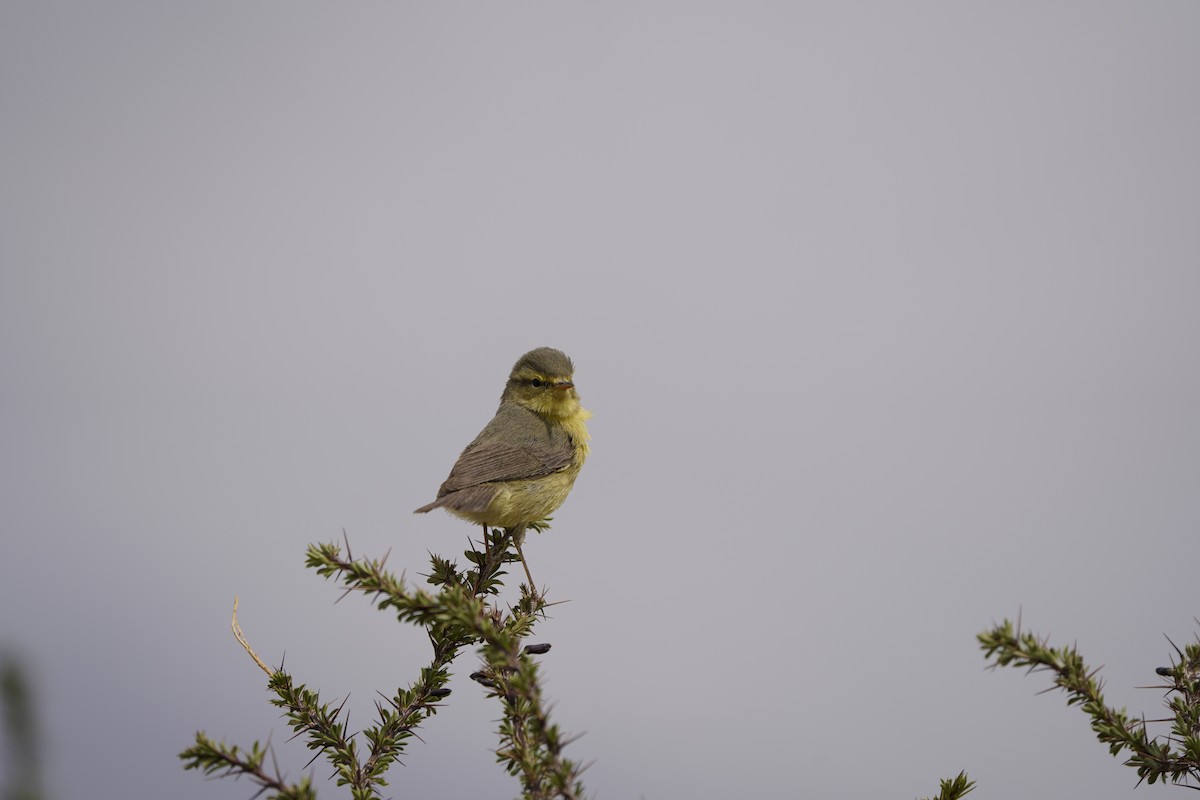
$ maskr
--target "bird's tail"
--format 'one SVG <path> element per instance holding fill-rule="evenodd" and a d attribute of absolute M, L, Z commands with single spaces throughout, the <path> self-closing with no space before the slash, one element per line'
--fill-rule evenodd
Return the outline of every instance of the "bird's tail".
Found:
<path fill-rule="evenodd" d="M 460 490 L 448 492 L 431 503 L 416 509 L 413 513 L 426 513 L 437 508 L 445 507 L 451 510 L 474 513 L 481 513 L 487 510 L 495 497 L 497 490 L 494 484 L 483 484 L 465 488 Z"/>
<path fill-rule="evenodd" d="M 419 508 L 412 513 L 427 513 L 430 511 L 445 505 L 447 498 L 443 497 L 438 499 L 433 502 Z"/>

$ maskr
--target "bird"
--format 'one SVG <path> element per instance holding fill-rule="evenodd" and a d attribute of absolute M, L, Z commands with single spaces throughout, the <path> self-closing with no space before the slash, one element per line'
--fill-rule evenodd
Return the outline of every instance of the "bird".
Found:
<path fill-rule="evenodd" d="M 502 528 L 511 536 L 533 592 L 534 583 L 521 547 L 528 526 L 546 519 L 564 503 L 589 453 L 587 421 L 592 415 L 582 407 L 574 382 L 574 365 L 565 352 L 542 346 L 523 354 L 512 367 L 494 417 L 462 452 L 432 502 L 417 509 L 413 513 L 426 513 L 439 507 L 460 518 L 488 528 Z"/>

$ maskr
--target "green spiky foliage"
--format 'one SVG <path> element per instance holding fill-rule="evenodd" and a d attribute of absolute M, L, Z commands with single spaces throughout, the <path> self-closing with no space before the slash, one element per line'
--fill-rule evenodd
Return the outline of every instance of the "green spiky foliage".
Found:
<path fill-rule="evenodd" d="M 359 732 L 351 731 L 340 706 L 322 702 L 318 692 L 296 682 L 281 668 L 269 671 L 268 688 L 292 731 L 314 754 L 313 759 L 324 757 L 331 766 L 338 786 L 347 786 L 354 800 L 379 799 L 388 769 L 395 764 L 419 726 L 433 716 L 449 693 L 450 665 L 465 648 L 477 647 L 485 666 L 472 676 L 502 705 L 497 760 L 522 783 L 522 796 L 528 800 L 581 799 L 580 766 L 562 754 L 569 740 L 551 720 L 541 689 L 536 656 L 546 652 L 550 646 L 523 644 L 548 605 L 545 597 L 525 585 L 517 603 L 503 611 L 494 601 L 502 586 L 503 566 L 516 560 L 507 531 L 487 530 L 480 547 L 465 551 L 469 566 L 461 571 L 455 563 L 432 554 L 428 582 L 435 591 L 412 587 L 385 569 L 384 560 L 355 559 L 336 544 L 312 545 L 307 551 L 307 565 L 325 578 L 338 581 L 346 591 L 368 594 L 376 608 L 395 614 L 398 621 L 426 629 L 432 646 L 432 659 L 414 682 L 376 704 L 375 723 Z M 298 800 L 316 797 L 309 777 L 289 783 L 276 767 L 269 771 L 264 766 L 270 748 L 255 742 L 248 751 L 214 741 L 200 732 L 193 745 L 180 754 L 185 767 L 210 775 L 246 777 L 271 799 Z"/>
<path fill-rule="evenodd" d="M 979 634 L 978 640 L 992 666 L 1025 668 L 1029 672 L 1048 672 L 1053 676 L 1052 687 L 1066 692 L 1068 706 L 1078 706 L 1090 718 L 1093 731 L 1113 756 L 1125 756 L 1124 764 L 1136 770 L 1140 783 L 1168 782 L 1192 788 L 1200 788 L 1200 640 L 1181 649 L 1171 643 L 1174 653 L 1171 666 L 1158 668 L 1156 672 L 1164 681 L 1155 687 L 1164 691 L 1171 718 L 1158 720 L 1131 717 L 1124 709 L 1116 709 L 1106 703 L 1103 694 L 1103 681 L 1098 678 L 1098 669 L 1090 669 L 1075 647 L 1051 647 L 1047 639 L 1025 631 L 1006 619 L 1001 624 Z M 1170 733 L 1164 736 L 1151 736 L 1147 728 L 1148 722 L 1170 722 Z"/>
<path fill-rule="evenodd" d="M 976 782 L 969 780 L 966 772 L 960 772 L 954 779 L 941 779 L 939 793 L 932 798 L 922 798 L 922 800 L 958 800 L 973 790 Z"/>

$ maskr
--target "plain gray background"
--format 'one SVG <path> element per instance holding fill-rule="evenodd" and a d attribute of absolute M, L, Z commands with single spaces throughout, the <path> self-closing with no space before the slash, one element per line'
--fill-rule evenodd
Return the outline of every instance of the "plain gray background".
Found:
<path fill-rule="evenodd" d="M 419 582 L 429 552 L 460 554 L 472 528 L 444 514 L 412 517 L 494 409 L 509 367 L 524 350 L 548 344 L 570 353 L 592 422 L 593 456 L 551 530 L 525 547 L 535 574 L 561 604 L 536 637 L 555 646 L 543 663 L 558 722 L 585 736 L 570 747 L 597 798 L 916 797 L 964 768 L 980 783 L 976 798 L 1130 797 L 1137 777 L 1094 740 L 1086 718 L 1036 676 L 986 671 L 974 634 L 1022 608 L 1026 627 L 1078 645 L 1107 678 L 1111 702 L 1161 717 L 1153 670 L 1197 630 L 1200 499 L 1200 155 L 1200 5 L 1186 1 L 1130 3 L 5 3 L 0 9 L 0 267 L 0 499 L 4 547 L 0 639 L 34 667 L 55 797 L 248 798 L 254 787 L 182 772 L 175 757 L 199 729 L 244 745 L 273 731 L 281 761 L 295 776 L 309 753 L 287 738 L 258 671 L 228 633 L 233 595 L 257 651 L 346 707 L 365 726 L 375 695 L 409 683 L 430 654 L 424 638 L 304 570 L 305 545 L 341 536 Z M 395 797 L 510 797 L 519 789 L 493 762 L 495 707 L 467 677 L 476 660 L 458 662 L 453 695 L 391 775 Z"/>

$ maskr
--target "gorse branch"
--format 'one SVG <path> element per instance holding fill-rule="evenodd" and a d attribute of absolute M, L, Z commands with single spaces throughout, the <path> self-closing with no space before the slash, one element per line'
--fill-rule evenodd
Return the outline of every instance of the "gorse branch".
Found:
<path fill-rule="evenodd" d="M 1172 697 L 1167 705 L 1173 716 L 1171 734 L 1163 738 L 1149 736 L 1144 719 L 1132 719 L 1124 709 L 1114 709 L 1104 701 L 1103 682 L 1097 678 L 1097 670 L 1090 670 L 1074 647 L 1051 648 L 1047 640 L 1030 633 L 1021 633 L 1008 619 L 1001 624 L 978 635 L 978 640 L 993 668 L 1000 666 L 1026 667 L 1029 672 L 1047 671 L 1053 674 L 1053 685 L 1067 692 L 1067 705 L 1078 705 L 1091 719 L 1092 728 L 1101 742 L 1108 745 L 1111 755 L 1128 752 L 1125 764 L 1136 769 L 1140 782 L 1168 781 L 1193 788 L 1200 787 L 1200 767 L 1200 642 L 1188 645 L 1184 650 L 1174 649 L 1179 658 L 1168 668 L 1160 668 L 1157 673 L 1168 680 L 1160 686 Z"/>
<path fill-rule="evenodd" d="M 214 742 L 201 732 L 197 734 L 195 745 L 182 752 L 179 757 L 185 761 L 185 769 L 199 769 L 207 775 L 228 776 L 246 776 L 261 787 L 261 792 L 270 791 L 267 797 L 271 800 L 311 800 L 317 796 L 307 776 L 295 784 L 286 784 L 277 769 L 273 775 L 262 769 L 268 749 L 255 742 L 249 752 L 243 752 L 237 747 Z"/>
<path fill-rule="evenodd" d="M 348 589 L 370 593 L 380 610 L 394 610 L 401 621 L 416 622 L 430 629 L 436 651 L 443 645 L 455 652 L 464 645 L 480 642 L 486 668 L 475 675 L 505 704 L 505 715 L 500 724 L 501 747 L 496 755 L 510 773 L 521 778 L 526 797 L 536 800 L 555 797 L 581 798 L 584 790 L 578 780 L 581 768 L 561 755 L 565 737 L 549 719 L 541 694 L 536 664 L 529 655 L 545 649 L 522 648 L 522 640 L 529 635 L 536 620 L 545 613 L 546 600 L 527 590 L 516 605 L 505 614 L 488 606 L 482 598 L 499 590 L 499 569 L 508 559 L 504 534 L 495 533 L 483 552 L 469 550 L 466 555 L 476 567 L 460 577 L 450 564 L 435 558 L 431 582 L 443 587 L 436 597 L 424 592 L 404 593 L 397 582 L 382 572 L 382 564 L 340 560 L 330 549 L 310 548 L 309 564 L 328 577 L 339 576 Z"/>
<path fill-rule="evenodd" d="M 500 724 L 499 733 L 501 744 L 496 756 L 509 773 L 521 777 L 526 799 L 536 800 L 558 797 L 574 800 L 583 796 L 583 788 L 578 779 L 584 768 L 563 757 L 562 748 L 570 742 L 550 720 L 542 698 L 536 663 L 530 656 L 548 651 L 549 645 L 521 646 L 522 631 L 531 623 L 534 611 L 517 609 L 509 617 L 505 625 L 486 636 L 482 651 L 486 667 L 470 676 L 490 690 L 489 696 L 500 698 L 505 705 L 505 715 Z"/>
<path fill-rule="evenodd" d="M 506 702 L 498 756 L 510 773 L 521 777 L 526 798 L 582 797 L 578 767 L 562 756 L 563 736 L 549 720 L 531 654 L 545 652 L 549 645 L 522 647 L 521 643 L 546 608 L 545 598 L 524 586 L 520 601 L 505 613 L 488 603 L 500 591 L 504 565 L 518 559 L 508 550 L 512 539 L 507 531 L 493 530 L 485 533 L 482 549 L 465 552 L 471 568 L 460 572 L 454 563 L 431 554 L 432 569 L 427 582 L 439 589 L 436 593 L 414 588 L 384 569 L 384 561 L 355 559 L 335 544 L 312 545 L 308 548 L 306 564 L 325 577 L 339 581 L 347 591 L 367 594 L 377 608 L 394 613 L 399 621 L 426 628 L 433 648 L 433 658 L 415 682 L 376 703 L 377 723 L 362 731 L 367 746 L 362 752 L 339 707 L 322 703 L 317 692 L 297 683 L 281 669 L 271 672 L 268 685 L 291 728 L 319 758 L 323 754 L 333 767 L 338 785 L 349 786 L 354 800 L 378 799 L 387 769 L 396 762 L 418 726 L 435 713 L 449 693 L 450 665 L 464 647 L 478 645 L 492 680 L 488 687 Z M 181 754 L 187 768 L 201 769 L 208 774 L 247 775 L 276 798 L 313 797 L 307 780 L 291 786 L 261 770 L 264 751 L 256 742 L 249 753 L 212 742 L 201 732 L 195 746 Z M 238 637 L 249 654 L 255 655 L 243 636 Z"/>

